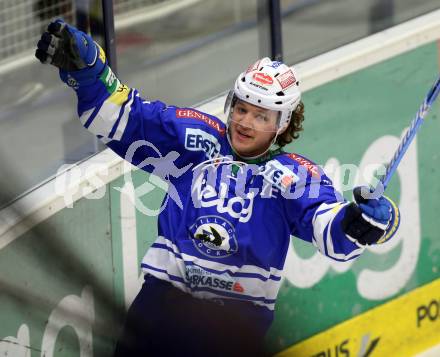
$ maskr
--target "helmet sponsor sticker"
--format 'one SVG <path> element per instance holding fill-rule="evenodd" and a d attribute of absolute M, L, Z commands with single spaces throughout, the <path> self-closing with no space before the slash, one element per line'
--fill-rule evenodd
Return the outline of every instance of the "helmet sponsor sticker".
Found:
<path fill-rule="evenodd" d="M 245 73 L 246 74 L 250 72 L 255 71 L 257 70 L 261 61 L 262 60 L 258 60 L 258 61 L 248 67 Z"/>
<path fill-rule="evenodd" d="M 278 61 L 273 61 L 271 65 L 269 66 L 271 67 L 275 69 L 276 69 L 283 64 L 282 62 Z"/>
<path fill-rule="evenodd" d="M 264 85 L 270 85 L 274 83 L 272 76 L 269 75 L 261 72 L 258 72 L 253 75 L 253 79 L 257 82 L 258 82 Z"/>
<path fill-rule="evenodd" d="M 198 111 L 190 109 L 177 109 L 176 112 L 176 118 L 189 118 L 194 119 L 205 122 L 208 125 L 213 128 L 223 136 L 225 133 L 225 129 L 222 125 L 222 124 L 213 119 L 206 115 Z"/>
<path fill-rule="evenodd" d="M 268 88 L 264 86 L 254 82 L 250 82 L 250 86 L 251 85 L 265 91 L 268 91 Z"/>
<path fill-rule="evenodd" d="M 289 70 L 284 73 L 280 75 L 276 78 L 280 84 L 283 90 L 286 89 L 296 83 L 297 81 L 293 72 L 290 68 Z"/>

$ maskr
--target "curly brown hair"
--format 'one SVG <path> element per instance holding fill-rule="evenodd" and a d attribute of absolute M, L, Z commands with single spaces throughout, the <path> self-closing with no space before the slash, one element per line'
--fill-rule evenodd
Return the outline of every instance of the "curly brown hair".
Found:
<path fill-rule="evenodd" d="M 290 122 L 286 130 L 281 134 L 277 137 L 276 142 L 280 147 L 282 147 L 290 143 L 295 139 L 299 138 L 299 132 L 304 130 L 302 124 L 304 120 L 304 105 L 301 100 L 296 109 L 292 113 Z"/>

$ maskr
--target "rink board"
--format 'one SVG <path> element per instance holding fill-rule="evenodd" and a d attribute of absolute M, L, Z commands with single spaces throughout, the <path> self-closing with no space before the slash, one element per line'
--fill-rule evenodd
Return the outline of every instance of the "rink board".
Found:
<path fill-rule="evenodd" d="M 297 344 L 276 355 L 278 357 L 316 357 L 345 356 L 388 356 L 411 357 L 440 343 L 440 280 L 436 280 L 405 295 L 368 311 L 319 334 Z"/>
<path fill-rule="evenodd" d="M 425 340 L 406 339 L 408 348 L 418 351 L 436 343 L 431 337 L 438 333 L 439 320 L 435 316 L 436 302 L 440 297 L 438 281 L 440 260 L 440 201 L 440 142 L 439 107 L 437 102 L 389 186 L 388 194 L 401 206 L 402 225 L 395 239 L 386 246 L 366 252 L 359 260 L 346 264 L 333 262 L 317 253 L 311 245 L 293 238 L 287 259 L 284 280 L 279 296 L 274 323 L 267 338 L 268 345 L 273 353 L 293 347 L 298 355 L 335 356 L 356 355 L 363 340 L 367 348 L 377 339 L 376 351 L 397 345 L 401 328 L 411 328 L 415 335 L 423 332 Z M 0 248 L 1 291 L 0 353 L 19 357 L 56 356 L 109 356 L 120 327 L 120 314 L 137 292 L 142 281 L 139 263 L 144 253 L 157 235 L 156 216 L 142 213 L 130 198 L 130 192 L 151 179 L 140 171 L 129 176 L 122 176 L 104 186 L 104 195 L 78 199 L 71 208 L 63 209 Z M 435 42 L 334 81 L 305 93 L 306 114 L 305 131 L 292 148 L 326 167 L 335 184 L 348 195 L 342 173 L 351 168 L 350 164 L 365 167 L 370 163 L 386 161 L 438 73 L 438 48 Z M 160 207 L 165 192 L 158 187 L 139 198 L 146 210 L 154 211 Z M 430 305 L 430 315 L 422 320 L 417 328 L 416 312 Z M 397 332 L 392 340 L 387 328 Z M 131 180 L 135 186 L 126 185 Z"/>

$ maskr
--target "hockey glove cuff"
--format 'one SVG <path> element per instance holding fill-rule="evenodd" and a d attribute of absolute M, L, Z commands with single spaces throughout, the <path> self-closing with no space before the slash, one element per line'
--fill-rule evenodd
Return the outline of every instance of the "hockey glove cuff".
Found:
<path fill-rule="evenodd" d="M 377 199 L 366 199 L 361 196 L 362 187 L 356 187 L 353 192 L 355 201 L 347 206 L 344 217 L 341 223 L 343 230 L 349 239 L 353 240 L 363 245 L 380 244 L 390 239 L 396 233 L 400 220 L 400 214 L 396 205 L 388 198 L 384 196 Z"/>
<path fill-rule="evenodd" d="M 43 33 L 37 45 L 37 49 L 35 55 L 42 63 L 49 63 L 59 68 L 61 79 L 70 86 L 76 89 L 83 85 L 88 85 L 94 83 L 106 65 L 106 59 L 104 51 L 93 40 L 90 36 L 59 19 L 48 25 L 47 32 Z"/>

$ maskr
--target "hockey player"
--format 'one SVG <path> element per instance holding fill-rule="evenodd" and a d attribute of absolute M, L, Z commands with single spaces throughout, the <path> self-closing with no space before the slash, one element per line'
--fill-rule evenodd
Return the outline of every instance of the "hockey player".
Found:
<path fill-rule="evenodd" d="M 347 202 L 336 191 L 322 169 L 301 155 L 283 152 L 282 147 L 297 137 L 302 128 L 304 107 L 295 70 L 282 63 L 263 58 L 239 75 L 225 105 L 227 124 L 212 115 L 192 109 L 169 106 L 161 102 L 144 100 L 137 91 L 121 83 L 106 63 L 105 53 L 90 37 L 58 19 L 49 25 L 38 44 L 36 56 L 42 63 L 49 63 L 59 68 L 61 79 L 75 89 L 78 99 L 78 112 L 81 123 L 106 143 L 109 148 L 132 163 L 163 178 L 170 185 L 164 208 L 158 218 L 158 237 L 141 262 L 146 281 L 129 310 L 122 335 L 117 344 L 115 356 L 171 355 L 188 356 L 204 356 L 263 355 L 262 340 L 271 323 L 291 235 L 314 244 L 321 253 L 333 259 L 344 261 L 358 257 L 367 246 L 387 238 L 395 228 L 391 219 L 399 214 L 395 206 L 388 198 L 364 199 L 355 191 L 356 202 Z"/>

